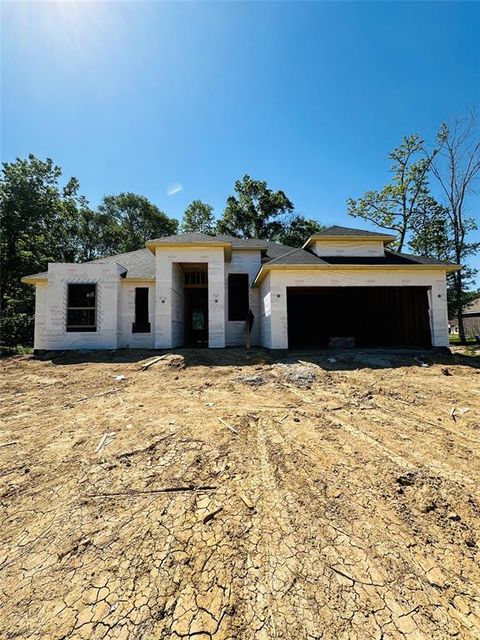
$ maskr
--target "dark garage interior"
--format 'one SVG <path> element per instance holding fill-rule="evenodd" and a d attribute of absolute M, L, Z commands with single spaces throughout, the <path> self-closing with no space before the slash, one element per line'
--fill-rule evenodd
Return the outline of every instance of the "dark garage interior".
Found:
<path fill-rule="evenodd" d="M 354 337 L 354 347 L 431 347 L 431 337 L 428 308 L 428 288 L 412 286 L 396 287 L 291 287 L 287 288 L 288 328 L 289 348 L 328 348 L 331 339 L 336 337 L 347 338 Z"/>

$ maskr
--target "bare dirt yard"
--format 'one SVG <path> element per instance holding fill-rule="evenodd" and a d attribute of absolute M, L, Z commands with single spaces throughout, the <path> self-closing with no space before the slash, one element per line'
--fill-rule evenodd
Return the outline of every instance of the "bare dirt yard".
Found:
<path fill-rule="evenodd" d="M 83 639 L 307 640 L 480 638 L 480 356 L 473 353 L 440 354 L 359 353 L 293 353 L 282 359 L 261 350 L 180 350 L 141 370 L 153 352 L 73 353 L 12 357 L 1 360 L 0 503 L 0 638 Z"/>

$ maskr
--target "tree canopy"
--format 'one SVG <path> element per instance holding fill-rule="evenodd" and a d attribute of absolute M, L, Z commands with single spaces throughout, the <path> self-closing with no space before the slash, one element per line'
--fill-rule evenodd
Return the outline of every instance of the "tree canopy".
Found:
<path fill-rule="evenodd" d="M 69 262 L 90 260 L 103 256 L 142 248 L 146 239 L 177 233 L 178 221 L 170 218 L 144 196 L 128 193 L 104 197 L 98 209 L 92 209 L 84 196 L 79 195 L 79 183 L 75 176 L 63 181 L 61 168 L 50 159 L 41 160 L 31 154 L 26 158 L 3 164 L 0 179 L 0 224 L 2 231 L 0 238 L 0 294 L 2 313 L 1 342 L 8 345 L 31 343 L 33 333 L 34 289 L 20 283 L 22 276 L 46 270 L 49 262 Z"/>
<path fill-rule="evenodd" d="M 312 235 L 326 229 L 326 226 L 319 223 L 313 219 L 309 219 L 297 214 L 295 214 L 288 217 L 283 224 L 280 232 L 276 238 L 277 241 L 288 246 L 297 247 L 302 247 L 308 238 Z"/>
<path fill-rule="evenodd" d="M 461 341 L 465 339 L 462 317 L 464 307 L 471 299 L 471 288 L 476 271 L 468 264 L 469 257 L 480 249 L 480 243 L 470 240 L 470 233 L 478 228 L 475 219 L 466 215 L 468 198 L 474 193 L 480 179 L 480 135 L 477 112 L 473 112 L 464 117 L 455 119 L 452 125 L 442 124 L 433 149 L 429 151 L 418 133 L 405 137 L 401 145 L 391 152 L 393 181 L 380 191 L 368 191 L 361 199 L 348 199 L 348 210 L 351 215 L 370 221 L 380 227 L 395 231 L 399 234 L 398 250 L 402 250 L 406 243 L 414 252 L 427 257 L 453 262 L 462 266 L 462 270 L 448 275 L 449 316 L 457 315 L 459 320 L 459 330 Z M 431 192 L 431 182 L 437 187 L 435 197 Z"/>
<path fill-rule="evenodd" d="M 178 229 L 178 224 L 177 220 L 170 218 L 144 196 L 127 192 L 116 195 L 105 196 L 98 208 L 98 212 L 105 220 L 108 232 L 109 244 L 109 251 L 116 253 L 128 252 L 143 247 L 145 240 L 176 234 Z"/>
<path fill-rule="evenodd" d="M 281 234 L 283 226 L 281 217 L 294 211 L 294 206 L 283 191 L 272 191 L 265 181 L 255 180 L 246 174 L 242 179 L 235 182 L 234 188 L 235 194 L 228 197 L 226 207 L 222 216 L 217 224 L 217 232 L 243 238 L 274 239 Z"/>
<path fill-rule="evenodd" d="M 215 221 L 213 213 L 213 207 L 199 200 L 193 200 L 185 210 L 182 221 L 181 230 L 183 233 L 192 232 L 197 232 L 209 235 L 214 235 L 215 231 Z"/>
<path fill-rule="evenodd" d="M 379 191 L 373 190 L 367 192 L 359 199 L 350 198 L 347 202 L 349 215 L 369 221 L 382 228 L 397 232 L 398 236 L 397 247 L 399 251 L 403 249 L 408 233 L 411 228 L 419 209 L 425 210 L 429 204 L 436 205 L 429 191 L 428 181 L 430 168 L 435 157 L 438 153 L 446 132 L 442 126 L 438 135 L 438 144 L 430 153 L 426 149 L 424 141 L 417 133 L 403 138 L 402 143 L 390 153 L 388 157 L 392 161 L 391 172 L 393 176 L 392 181 Z"/>

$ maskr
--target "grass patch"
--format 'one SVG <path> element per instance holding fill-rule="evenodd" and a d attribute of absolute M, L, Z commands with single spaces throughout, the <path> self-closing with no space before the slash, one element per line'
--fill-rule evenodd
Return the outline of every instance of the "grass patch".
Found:
<path fill-rule="evenodd" d="M 0 357 L 4 357 L 16 355 L 24 355 L 33 353 L 33 347 L 29 346 L 21 345 L 17 345 L 13 346 L 0 346 Z"/>
<path fill-rule="evenodd" d="M 455 345 L 463 344 L 460 341 L 460 337 L 458 335 L 454 334 L 449 336 L 449 343 Z M 469 344 L 473 345 L 477 343 L 474 337 L 467 337 L 465 342 L 464 344 L 469 345 Z"/>

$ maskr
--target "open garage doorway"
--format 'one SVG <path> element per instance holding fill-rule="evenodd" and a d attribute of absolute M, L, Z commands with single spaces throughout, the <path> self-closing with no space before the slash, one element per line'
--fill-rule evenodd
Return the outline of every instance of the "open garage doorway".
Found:
<path fill-rule="evenodd" d="M 431 337 L 428 301 L 428 287 L 384 287 L 287 287 L 288 331 L 289 348 L 324 348 L 329 346 L 333 337 L 354 338 L 354 347 L 431 347 Z"/>

